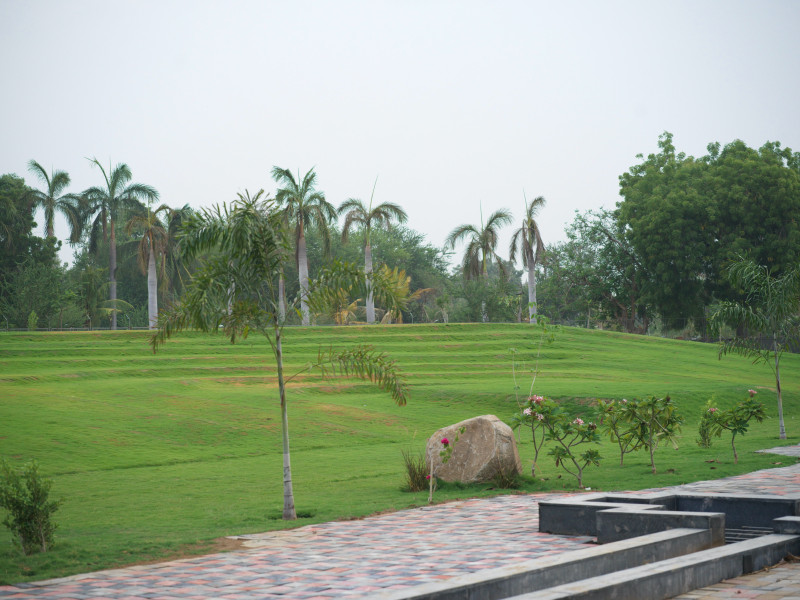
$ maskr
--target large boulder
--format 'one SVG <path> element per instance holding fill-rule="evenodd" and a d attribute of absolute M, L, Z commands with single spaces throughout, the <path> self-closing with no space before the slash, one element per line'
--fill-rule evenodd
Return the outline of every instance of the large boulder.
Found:
<path fill-rule="evenodd" d="M 515 440 L 511 428 L 494 415 L 485 415 L 463 421 L 440 429 L 427 440 L 426 455 L 436 476 L 445 481 L 471 483 L 490 481 L 499 470 L 509 473 L 520 473 L 522 468 Z M 450 457 L 444 465 L 440 452 L 445 448 L 440 441 L 446 437 L 453 446 Z M 463 433 L 458 432 L 464 427 Z"/>

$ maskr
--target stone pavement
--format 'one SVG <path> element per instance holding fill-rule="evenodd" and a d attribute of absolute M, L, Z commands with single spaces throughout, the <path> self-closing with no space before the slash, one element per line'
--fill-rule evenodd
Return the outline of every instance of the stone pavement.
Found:
<path fill-rule="evenodd" d="M 590 538 L 557 536 L 538 532 L 538 501 L 557 495 L 535 494 L 468 500 L 386 514 L 355 521 L 334 522 L 244 537 L 250 549 L 157 564 L 80 575 L 63 579 L 0 587 L 0 600 L 57 598 L 61 600 L 220 599 L 224 600 L 369 598 L 374 592 L 394 590 L 581 548 Z M 680 596 L 685 599 L 760 598 L 764 600 L 800 598 L 800 568 L 789 564 Z M 775 494 L 800 493 L 800 464 L 715 481 L 699 482 L 676 488 L 680 490 Z"/>

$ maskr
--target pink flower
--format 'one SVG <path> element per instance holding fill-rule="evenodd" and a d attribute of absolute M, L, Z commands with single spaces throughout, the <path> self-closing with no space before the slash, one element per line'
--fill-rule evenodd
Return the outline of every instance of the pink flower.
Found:
<path fill-rule="evenodd" d="M 529 401 L 530 401 L 535 404 L 541 404 L 544 400 L 544 396 L 534 395 L 529 397 Z"/>
<path fill-rule="evenodd" d="M 540 413 L 536 413 L 536 416 L 537 420 L 541 421 L 544 420 L 544 415 Z"/>
<path fill-rule="evenodd" d="M 583 425 L 584 423 L 584 421 L 580 418 L 576 418 L 573 422 L 573 424 L 579 425 Z"/>
<path fill-rule="evenodd" d="M 627 403 L 627 399 L 623 398 L 621 401 L 621 403 Z"/>
<path fill-rule="evenodd" d="M 527 415 L 525 416 L 530 416 L 532 413 L 532 409 L 529 407 L 528 407 L 523 410 L 523 414 Z"/>
<path fill-rule="evenodd" d="M 715 407 L 713 407 L 708 410 L 709 413 L 713 413 L 717 411 L 718 409 Z"/>
<path fill-rule="evenodd" d="M 758 393 L 757 392 L 757 391 L 752 389 L 749 389 L 748 392 L 751 398 Z"/>
<path fill-rule="evenodd" d="M 426 480 L 430 480 L 431 479 L 431 475 L 426 475 Z"/>
<path fill-rule="evenodd" d="M 449 441 L 448 438 L 443 438 L 441 441 L 441 442 L 445 447 L 449 445 Z"/>

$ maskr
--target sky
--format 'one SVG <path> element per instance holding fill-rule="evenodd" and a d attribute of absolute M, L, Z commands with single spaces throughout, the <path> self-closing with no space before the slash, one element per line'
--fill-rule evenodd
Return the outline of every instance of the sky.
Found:
<path fill-rule="evenodd" d="M 96 157 L 103 165 L 129 164 L 135 182 L 153 185 L 166 205 L 202 207 L 232 201 L 239 192 L 277 189 L 269 173 L 275 165 L 300 173 L 316 168 L 319 188 L 336 207 L 351 196 L 368 202 L 377 177 L 374 202 L 397 202 L 408 212 L 408 225 L 438 247 L 456 225 L 476 224 L 500 207 L 510 209 L 519 228 L 527 197 L 544 196 L 547 202 L 537 218 L 546 243 L 560 242 L 576 211 L 614 207 L 619 199 L 618 176 L 640 161 L 635 155 L 657 152 L 658 135 L 671 131 L 677 149 L 698 157 L 706 153 L 707 143 L 742 140 L 754 148 L 773 140 L 800 151 L 800 2 L 789 0 L 561 1 L 383 1 L 155 0 L 0 0 L 0 70 L 4 82 L 0 96 L 0 173 L 15 173 L 40 188 L 27 169 L 28 160 L 71 174 L 73 193 L 102 183 L 102 173 L 86 159 Z M 499 251 L 506 256 L 513 227 L 503 230 Z M 67 225 L 59 215 L 55 233 L 65 239 Z M 71 261 L 72 251 L 65 243 L 61 259 Z"/>

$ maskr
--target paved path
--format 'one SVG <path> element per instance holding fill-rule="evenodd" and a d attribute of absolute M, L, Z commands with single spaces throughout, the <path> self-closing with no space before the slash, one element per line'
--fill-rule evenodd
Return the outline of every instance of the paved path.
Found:
<path fill-rule="evenodd" d="M 580 548 L 590 539 L 538 533 L 538 500 L 556 495 L 533 494 L 464 501 L 392 513 L 356 521 L 334 522 L 285 531 L 245 536 L 251 549 L 14 586 L 0 586 L 0 600 L 57 598 L 61 600 L 220 599 L 227 600 L 369 598 L 371 593 L 412 586 Z M 680 597 L 686 599 L 735 598 L 800 599 L 800 568 L 789 564 Z M 800 493 L 800 464 L 714 481 L 693 483 L 677 488 L 681 490 L 773 494 Z M 755 595 L 766 586 L 770 595 Z"/>

